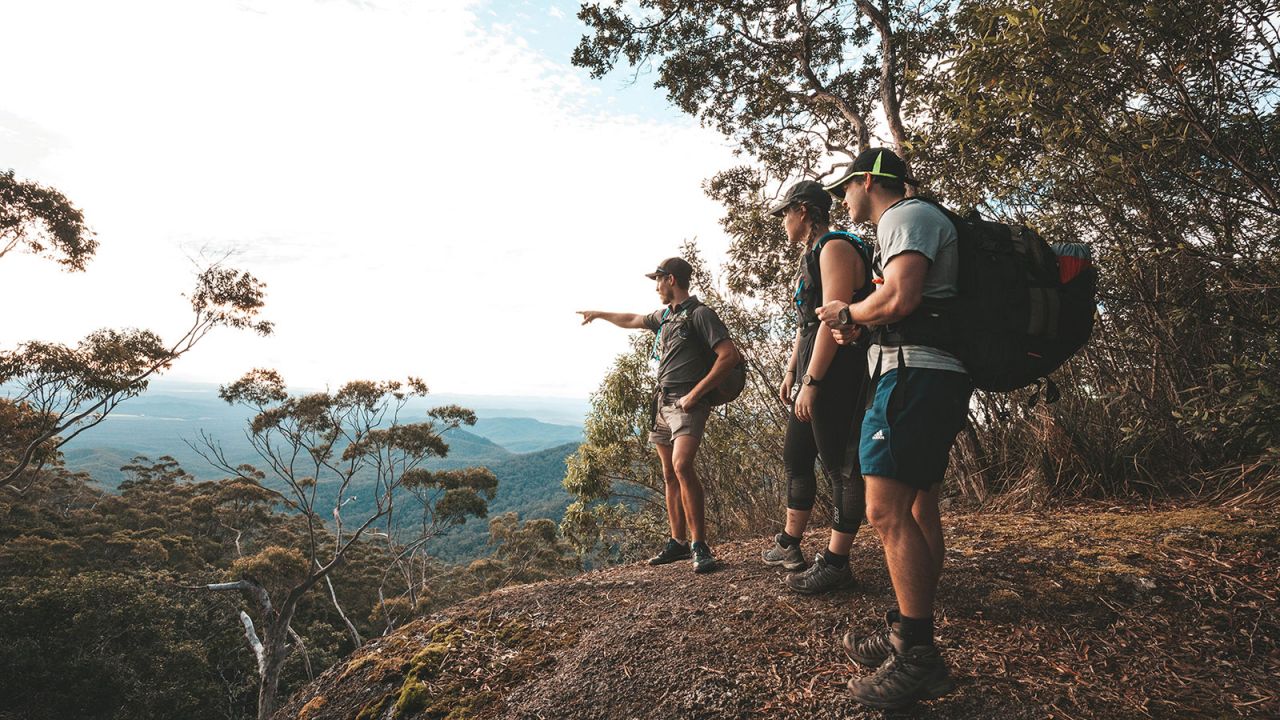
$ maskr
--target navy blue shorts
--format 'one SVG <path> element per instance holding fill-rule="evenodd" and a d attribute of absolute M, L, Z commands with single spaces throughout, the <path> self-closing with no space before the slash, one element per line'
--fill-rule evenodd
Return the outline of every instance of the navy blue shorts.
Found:
<path fill-rule="evenodd" d="M 875 388 L 872 404 L 867 410 L 862 424 L 859 451 L 862 474 L 891 478 L 912 487 L 926 491 L 943 480 L 951 447 L 957 434 L 965 426 L 973 385 L 967 373 L 923 368 L 905 368 L 905 380 L 897 367 L 881 375 Z"/>

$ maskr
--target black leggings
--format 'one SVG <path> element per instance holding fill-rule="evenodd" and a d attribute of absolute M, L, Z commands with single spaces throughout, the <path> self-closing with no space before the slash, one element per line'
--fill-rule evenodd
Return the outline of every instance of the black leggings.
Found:
<path fill-rule="evenodd" d="M 865 512 L 865 487 L 858 461 L 858 445 L 865 400 L 864 391 L 867 382 L 864 356 L 857 348 L 841 348 L 817 391 L 810 423 L 801 422 L 791 413 L 785 437 L 783 457 L 788 479 L 788 509 L 812 511 L 816 495 L 815 460 L 820 459 L 832 486 L 833 526 L 834 531 L 853 534 L 859 529 Z"/>

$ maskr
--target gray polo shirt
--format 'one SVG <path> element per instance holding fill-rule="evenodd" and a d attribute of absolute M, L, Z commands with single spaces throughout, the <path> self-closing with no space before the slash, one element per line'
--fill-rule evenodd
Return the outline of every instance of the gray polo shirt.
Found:
<path fill-rule="evenodd" d="M 918 252 L 930 260 L 923 285 L 923 296 L 929 298 L 946 298 L 958 295 L 958 237 L 954 224 L 940 209 L 922 200 L 908 199 L 897 204 L 882 215 L 877 226 L 877 250 L 874 263 L 876 276 L 883 277 L 884 268 L 895 257 L 905 252 Z M 940 349 L 921 345 L 904 345 L 901 349 L 906 366 L 965 372 L 964 366 L 957 357 Z M 873 345 L 868 349 L 868 370 L 874 374 L 878 361 L 881 374 L 898 367 L 898 347 Z"/>
<path fill-rule="evenodd" d="M 710 370 L 715 358 L 712 348 L 729 337 L 727 329 L 716 313 L 692 296 L 673 308 L 664 307 L 645 316 L 645 326 L 656 333 L 653 352 L 658 360 L 658 383 L 661 387 L 687 391 L 697 384 Z"/>

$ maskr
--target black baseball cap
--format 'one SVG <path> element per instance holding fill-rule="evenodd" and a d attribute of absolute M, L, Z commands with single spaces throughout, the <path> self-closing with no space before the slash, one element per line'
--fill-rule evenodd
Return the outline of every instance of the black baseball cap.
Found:
<path fill-rule="evenodd" d="M 810 180 L 802 180 L 792 185 L 781 199 L 768 209 L 768 214 L 779 218 L 787 208 L 798 203 L 814 206 L 820 210 L 829 213 L 832 202 L 831 197 L 824 189 L 821 183 Z"/>
<path fill-rule="evenodd" d="M 844 194 L 843 186 L 856 176 L 867 175 L 897 179 L 906 184 L 917 185 L 916 180 L 908 176 L 905 162 L 892 150 L 885 148 L 870 148 L 860 153 L 839 179 L 825 186 L 826 190 L 837 197 L 843 198 Z"/>
<path fill-rule="evenodd" d="M 675 277 L 681 286 L 688 286 L 692 273 L 692 268 L 684 259 L 677 257 L 673 257 L 662 261 L 653 272 L 645 274 L 648 279 L 656 279 L 661 275 L 671 275 Z"/>

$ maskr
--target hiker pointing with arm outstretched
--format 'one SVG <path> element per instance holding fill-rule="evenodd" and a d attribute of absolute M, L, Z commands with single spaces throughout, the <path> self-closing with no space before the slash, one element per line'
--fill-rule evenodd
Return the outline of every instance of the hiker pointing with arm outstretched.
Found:
<path fill-rule="evenodd" d="M 584 325 L 600 318 L 625 329 L 649 329 L 655 333 L 652 355 L 658 363 L 655 419 L 649 436 L 656 449 L 662 465 L 665 498 L 671 536 L 664 549 L 648 561 L 655 566 L 692 557 L 695 572 L 709 572 L 716 563 L 705 540 L 704 493 L 693 464 L 712 407 L 706 398 L 742 359 L 719 316 L 688 292 L 693 268 L 681 258 L 668 258 L 647 276 L 654 281 L 663 307 L 647 315 L 579 310 Z"/>
<path fill-rule="evenodd" d="M 597 319 L 602 319 L 624 329 L 641 329 L 645 328 L 644 320 L 646 316 L 641 314 L 594 311 L 577 311 L 583 318 L 582 324 L 585 325 Z"/>

